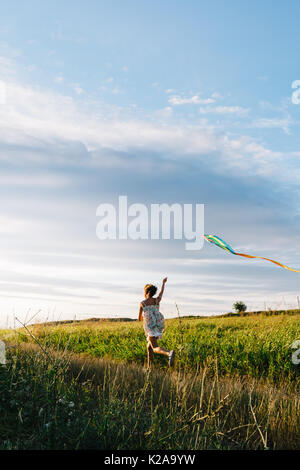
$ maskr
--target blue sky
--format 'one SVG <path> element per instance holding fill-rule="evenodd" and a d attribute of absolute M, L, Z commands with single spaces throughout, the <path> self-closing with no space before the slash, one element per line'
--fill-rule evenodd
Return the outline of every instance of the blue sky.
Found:
<path fill-rule="evenodd" d="M 292 102 L 292 83 L 300 78 L 298 54 L 300 4 L 296 1 L 225 1 L 163 1 L 18 1 L 14 0 L 0 5 L 0 175 L 1 325 L 17 314 L 21 318 L 40 309 L 39 318 L 82 318 L 99 315 L 135 317 L 145 282 L 159 283 L 166 274 L 170 279 L 162 310 L 166 316 L 176 315 L 175 301 L 183 314 L 210 314 L 230 311 L 234 300 L 243 300 L 250 309 L 293 307 L 297 302 L 299 275 L 263 262 L 234 257 L 208 244 L 199 252 L 187 252 L 179 241 L 99 241 L 96 236 L 96 208 L 102 202 L 115 203 L 119 195 L 126 194 L 130 203 L 205 203 L 205 232 L 218 234 L 239 251 L 270 257 L 300 269 L 299 238 L 299 167 L 300 149 L 299 128 L 300 106 Z"/>

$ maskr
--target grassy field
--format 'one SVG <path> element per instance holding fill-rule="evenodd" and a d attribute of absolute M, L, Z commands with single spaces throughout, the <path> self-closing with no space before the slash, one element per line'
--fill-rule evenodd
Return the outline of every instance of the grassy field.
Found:
<path fill-rule="evenodd" d="M 155 367 L 150 371 L 145 371 L 146 344 L 141 322 L 88 322 L 51 325 L 40 324 L 16 331 L 1 331 L 1 337 L 9 344 L 7 365 L 0 367 L 0 406 L 2 418 L 0 424 L 0 449 L 72 449 L 76 448 L 125 449 L 300 449 L 300 431 L 299 366 L 293 365 L 291 344 L 300 337 L 300 315 L 280 315 L 273 316 L 261 315 L 242 317 L 196 319 L 186 318 L 167 320 L 162 344 L 177 351 L 176 370 L 168 370 L 165 357 L 155 355 Z"/>
<path fill-rule="evenodd" d="M 261 316 L 196 319 L 186 318 L 166 320 L 166 328 L 161 344 L 169 349 L 175 349 L 177 354 L 176 367 L 194 370 L 205 361 L 217 358 L 219 374 L 240 375 L 249 375 L 255 377 L 266 377 L 279 381 L 282 377 L 295 383 L 299 381 L 298 369 L 291 361 L 292 350 L 291 345 L 295 340 L 300 339 L 300 314 L 295 315 Z M 95 357 L 103 357 L 133 363 L 144 364 L 146 356 L 146 342 L 141 322 L 86 322 L 53 326 L 45 324 L 36 325 L 30 329 L 41 344 L 59 349 L 82 353 Z M 34 341 L 25 330 L 19 330 L 17 338 L 23 341 Z M 156 366 L 163 367 L 167 364 L 166 357 L 155 355 Z"/>

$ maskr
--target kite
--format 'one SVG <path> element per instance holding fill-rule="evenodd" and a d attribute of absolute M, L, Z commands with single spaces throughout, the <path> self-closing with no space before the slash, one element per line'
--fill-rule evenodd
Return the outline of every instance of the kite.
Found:
<path fill-rule="evenodd" d="M 203 236 L 208 242 L 212 243 L 229 252 L 235 255 L 244 256 L 242 257 L 251 258 L 257 258 L 270 261 L 271 262 L 291 271 L 300 273 L 300 270 L 296 270 L 278 262 L 268 258 L 240 253 L 235 252 L 227 243 L 217 236 L 215 235 L 207 235 L 207 234 Z"/>

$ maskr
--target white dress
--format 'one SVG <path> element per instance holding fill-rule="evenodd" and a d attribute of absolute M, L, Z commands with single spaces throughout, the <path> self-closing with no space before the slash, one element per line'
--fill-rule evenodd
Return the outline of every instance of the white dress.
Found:
<path fill-rule="evenodd" d="M 162 335 L 165 325 L 164 317 L 159 310 L 159 304 L 150 305 L 146 305 L 145 300 L 141 302 L 143 309 L 144 329 L 146 336 L 156 337 L 161 339 Z"/>

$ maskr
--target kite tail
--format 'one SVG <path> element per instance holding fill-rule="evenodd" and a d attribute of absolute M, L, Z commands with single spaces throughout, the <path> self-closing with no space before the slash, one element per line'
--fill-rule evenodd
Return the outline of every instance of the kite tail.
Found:
<path fill-rule="evenodd" d="M 267 260 L 281 267 L 291 271 L 300 273 L 300 270 L 297 270 L 289 267 L 274 260 L 268 258 L 257 256 L 250 255 L 239 253 L 234 253 L 237 255 L 249 258 L 257 258 Z"/>
<path fill-rule="evenodd" d="M 204 235 L 204 237 L 208 242 L 212 243 L 229 252 L 235 255 L 242 256 L 248 258 L 256 258 L 266 260 L 271 262 L 281 267 L 294 272 L 300 273 L 300 270 L 296 270 L 274 260 L 268 258 L 257 256 L 240 253 L 235 252 L 226 242 L 217 236 L 215 235 Z"/>

